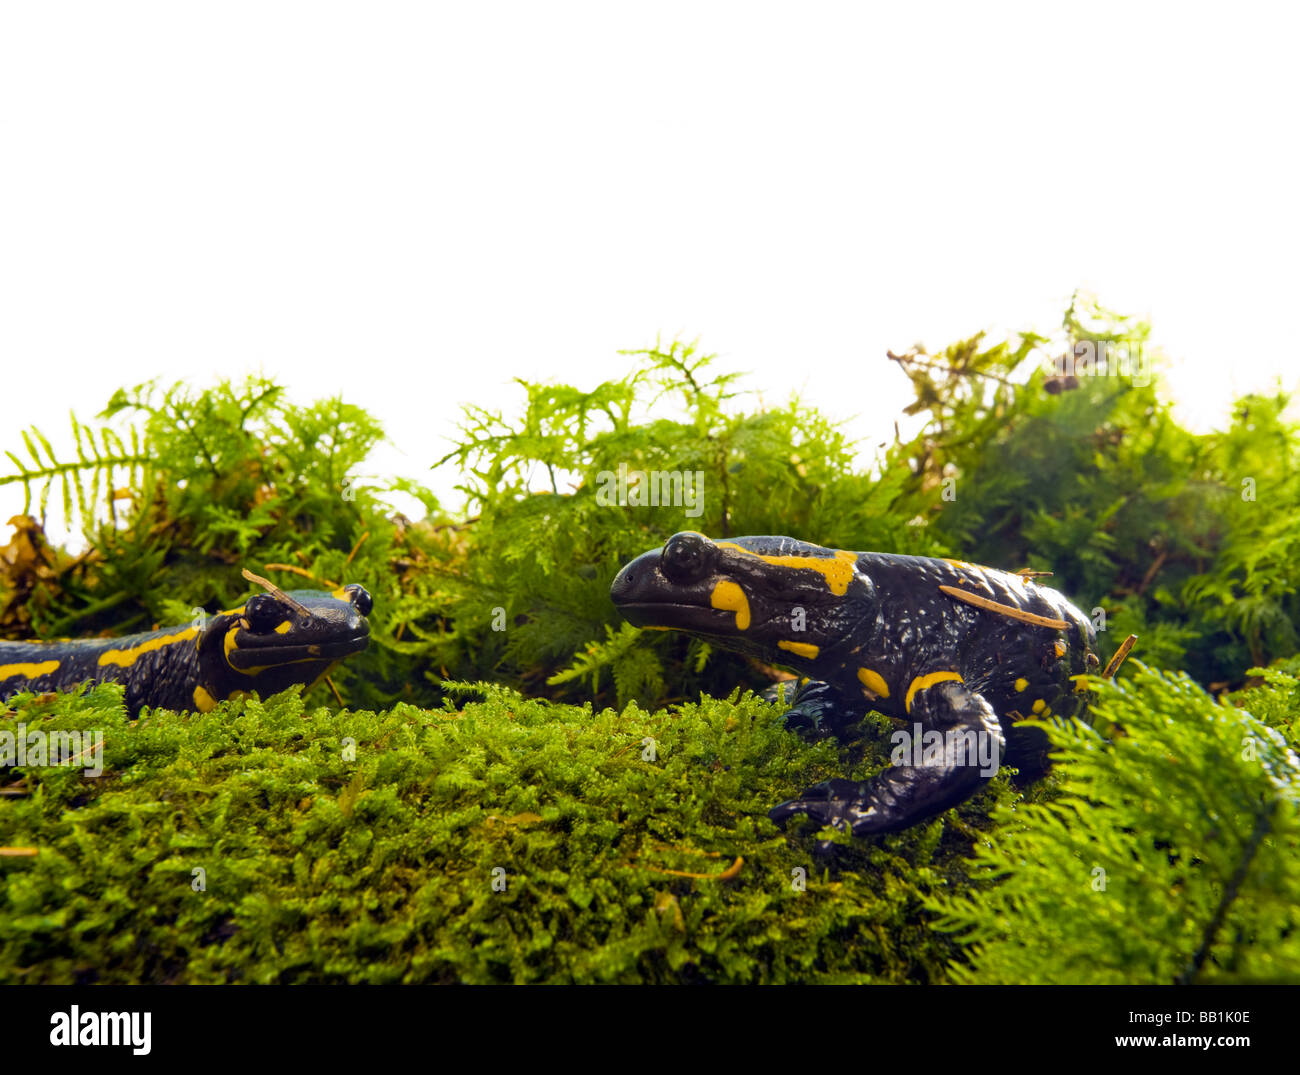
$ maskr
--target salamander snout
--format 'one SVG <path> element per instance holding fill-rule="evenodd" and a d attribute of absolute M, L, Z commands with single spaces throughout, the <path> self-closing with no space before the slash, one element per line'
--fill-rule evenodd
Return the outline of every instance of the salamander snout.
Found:
<path fill-rule="evenodd" d="M 676 587 L 686 587 L 703 581 L 713 572 L 719 559 L 720 551 L 706 536 L 692 532 L 681 532 L 670 537 L 663 547 L 646 553 L 633 560 L 621 570 L 611 585 L 610 597 L 618 605 L 653 600 L 662 601 L 674 594 Z"/>
<path fill-rule="evenodd" d="M 645 563 L 647 556 L 657 556 L 657 554 L 646 554 L 626 565 L 618 574 L 611 585 L 610 597 L 617 605 L 631 600 L 637 592 L 640 580 L 653 572 L 653 565 Z"/>

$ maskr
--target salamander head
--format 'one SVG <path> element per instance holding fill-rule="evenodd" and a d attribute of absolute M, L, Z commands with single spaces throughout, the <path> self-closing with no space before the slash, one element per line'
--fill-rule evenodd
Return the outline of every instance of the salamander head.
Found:
<path fill-rule="evenodd" d="M 298 682 L 310 686 L 326 674 L 336 662 L 367 647 L 369 632 L 367 618 L 373 603 L 368 591 L 355 583 L 333 591 L 294 591 L 284 595 L 261 593 L 253 595 L 241 607 L 226 611 L 208 620 L 198 639 L 202 688 L 214 704 L 236 692 L 258 691 L 263 698 Z"/>
<path fill-rule="evenodd" d="M 682 630 L 775 663 L 806 669 L 854 636 L 864 622 L 874 618 L 874 588 L 869 578 L 857 569 L 858 556 L 785 537 L 759 536 L 715 541 L 692 531 L 671 536 L 662 548 L 647 552 L 626 565 L 612 583 L 611 598 L 625 617 L 636 626 Z"/>

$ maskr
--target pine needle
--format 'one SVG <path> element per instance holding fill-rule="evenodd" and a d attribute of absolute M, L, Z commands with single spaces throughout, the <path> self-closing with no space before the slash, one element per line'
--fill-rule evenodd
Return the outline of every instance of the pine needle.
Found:
<path fill-rule="evenodd" d="M 940 585 L 940 590 L 957 599 L 977 607 L 998 613 L 1029 624 L 1060 630 L 1067 629 L 1069 625 L 1063 620 L 1045 617 L 1023 611 L 952 586 Z"/>

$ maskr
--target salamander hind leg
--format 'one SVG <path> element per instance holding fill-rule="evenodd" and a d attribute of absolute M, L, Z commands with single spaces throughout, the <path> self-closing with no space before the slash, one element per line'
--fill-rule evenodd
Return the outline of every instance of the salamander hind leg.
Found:
<path fill-rule="evenodd" d="M 864 782 L 833 779 L 806 789 L 801 796 L 775 806 L 768 815 L 779 825 L 802 813 L 816 823 L 850 830 L 854 836 L 900 831 L 966 800 L 996 771 L 1006 743 L 996 716 L 986 700 L 954 679 L 942 681 L 918 693 L 910 712 L 913 727 L 894 746 L 894 764 Z M 922 728 L 921 743 L 911 741 L 917 724 Z"/>

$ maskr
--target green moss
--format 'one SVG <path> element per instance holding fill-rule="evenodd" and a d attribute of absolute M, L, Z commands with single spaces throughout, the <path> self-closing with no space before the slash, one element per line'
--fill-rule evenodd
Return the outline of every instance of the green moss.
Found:
<path fill-rule="evenodd" d="M 748 695 L 650 712 L 555 705 L 484 685 L 486 700 L 436 711 L 400 705 L 385 713 L 306 711 L 298 693 L 223 705 L 206 715 L 151 712 L 129 723 L 114 685 L 76 696 L 14 699 L 2 728 L 103 730 L 106 772 L 96 780 L 67 768 L 28 769 L 21 776 L 26 795 L 0 797 L 0 845 L 37 847 L 37 856 L 0 858 L 0 982 L 638 982 L 931 981 L 957 953 L 951 940 L 926 929 L 918 895 L 958 877 L 974 831 L 955 814 L 909 833 L 843 850 L 833 871 L 812 857 L 815 833 L 788 839 L 765 816 L 770 805 L 850 766 L 862 774 L 880 764 L 879 751 L 843 757 L 832 744 L 806 745 L 780 727 L 778 709 Z M 980 818 L 1002 785 L 964 809 Z M 792 884 L 797 869 L 806 871 L 806 891 Z"/>
<path fill-rule="evenodd" d="M 781 727 L 778 708 L 745 694 L 652 712 L 557 705 L 492 685 L 446 684 L 449 694 L 483 694 L 459 709 L 307 710 L 298 692 L 222 705 L 208 715 L 149 712 L 129 722 L 114 684 L 69 696 L 18 696 L 0 718 L 0 731 L 102 730 L 104 775 L 57 767 L 6 770 L 0 784 L 0 846 L 38 848 L 37 855 L 0 856 L 0 982 L 830 982 L 1288 980 L 1300 977 L 1297 773 L 1294 739 L 1300 680 L 1278 669 L 1241 698 L 1257 715 L 1214 702 L 1189 680 L 1139 668 L 1131 683 L 1104 688 L 1095 708 L 1105 737 L 1080 725 L 1050 726 L 1064 757 L 1053 776 L 1019 795 L 1005 772 L 961 808 L 900 835 L 841 843 L 831 864 L 813 855 L 822 833 L 780 833 L 765 815 L 772 804 L 832 775 L 863 777 L 886 762 L 885 719 L 869 715 L 857 744 L 804 743 Z"/>

